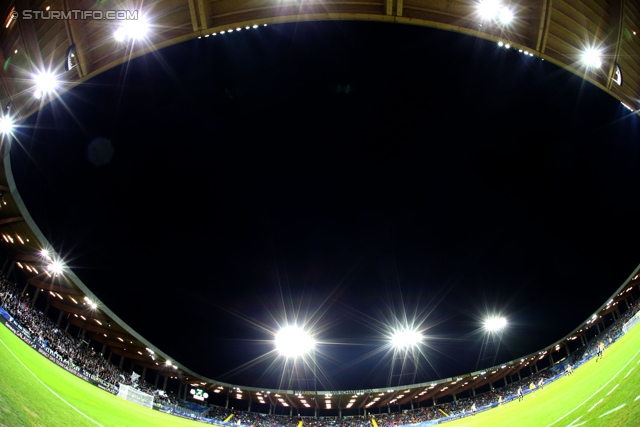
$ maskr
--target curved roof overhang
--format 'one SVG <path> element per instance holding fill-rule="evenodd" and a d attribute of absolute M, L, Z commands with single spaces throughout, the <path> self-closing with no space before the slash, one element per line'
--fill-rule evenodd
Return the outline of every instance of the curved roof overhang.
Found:
<path fill-rule="evenodd" d="M 602 89 L 635 111 L 640 108 L 640 37 L 635 34 L 640 24 L 640 4 L 627 0 L 565 0 L 561 2 L 527 0 L 514 4 L 516 19 L 512 26 L 505 27 L 479 19 L 475 1 L 400 0 L 159 0 L 141 10 L 150 18 L 152 30 L 145 43 L 122 44 L 114 41 L 114 21 L 63 19 L 8 19 L 11 12 L 21 14 L 28 10 L 45 11 L 48 5 L 55 11 L 83 10 L 100 11 L 108 7 L 92 1 L 30 1 L 12 2 L 1 11 L 4 25 L 0 39 L 0 59 L 4 65 L 0 72 L 0 100 L 4 112 L 8 111 L 19 123 L 37 111 L 45 101 L 34 98 L 32 74 L 51 66 L 63 82 L 58 92 L 68 90 L 107 70 L 134 58 L 170 45 L 231 29 L 268 24 L 321 20 L 364 20 L 426 26 L 505 43 L 560 66 Z M 570 334 L 538 352 L 487 370 L 432 382 L 404 386 L 399 390 L 377 389 L 338 391 L 316 391 L 318 399 L 309 399 L 309 392 L 286 390 L 268 390 L 225 383 L 202 377 L 177 363 L 142 337 L 100 302 L 85 284 L 71 270 L 55 276 L 45 269 L 46 262 L 38 254 L 42 248 L 51 248 L 49 243 L 31 217 L 18 192 L 11 171 L 10 138 L 5 136 L 1 148 L 3 161 L 0 165 L 0 239 L 14 264 L 25 273 L 28 283 L 47 295 L 49 305 L 67 314 L 70 322 L 86 331 L 87 337 L 108 347 L 112 353 L 130 358 L 137 364 L 213 391 L 236 392 L 241 388 L 244 399 L 302 408 L 304 397 L 322 409 L 328 399 L 334 408 L 382 406 L 389 404 L 404 404 L 438 398 L 496 382 L 558 352 L 593 325 L 592 319 L 587 319 Z M 598 318 L 611 312 L 640 282 L 637 270 L 594 315 Z M 595 45 L 604 52 L 602 67 L 595 69 L 584 69 L 580 61 L 584 48 Z M 85 298 L 97 303 L 93 309 Z M 72 65 L 65 71 L 64 63 Z"/>

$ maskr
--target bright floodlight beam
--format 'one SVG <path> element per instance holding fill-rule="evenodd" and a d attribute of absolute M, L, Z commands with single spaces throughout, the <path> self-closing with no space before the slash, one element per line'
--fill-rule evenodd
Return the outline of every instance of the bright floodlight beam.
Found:
<path fill-rule="evenodd" d="M 501 6 L 499 0 L 482 0 L 478 6 L 478 12 L 483 19 L 489 19 L 487 20 L 494 19 L 499 14 L 500 6 Z"/>
<path fill-rule="evenodd" d="M 503 317 L 491 317 L 484 321 L 484 329 L 489 332 L 497 332 L 503 330 L 507 325 L 507 319 Z"/>
<path fill-rule="evenodd" d="M 423 335 L 417 330 L 404 329 L 394 331 L 392 336 L 391 341 L 392 346 L 396 349 L 408 349 L 420 345 L 423 339 Z"/>
<path fill-rule="evenodd" d="M 582 61 L 589 67 L 600 68 L 602 64 L 601 53 L 599 49 L 591 48 L 583 52 Z"/>
<path fill-rule="evenodd" d="M 135 20 L 126 20 L 122 21 L 121 25 L 114 33 L 114 38 L 118 41 L 134 40 L 138 40 L 142 39 L 146 36 L 148 32 L 149 26 L 146 19 L 142 18 Z"/>
<path fill-rule="evenodd" d="M 4 134 L 7 135 L 12 133 L 14 129 L 14 124 L 13 119 L 9 116 L 0 116 L 0 134 Z"/>
<path fill-rule="evenodd" d="M 287 326 L 278 332 L 275 339 L 276 350 L 283 356 L 293 358 L 301 356 L 310 352 L 315 346 L 315 340 L 301 328 L 297 326 Z"/>
<path fill-rule="evenodd" d="M 501 23 L 504 24 L 508 24 L 512 22 L 514 16 L 512 11 L 507 7 L 502 7 L 498 13 L 498 17 Z"/>
<path fill-rule="evenodd" d="M 45 95 L 54 92 L 58 85 L 57 79 L 55 75 L 49 71 L 43 71 L 33 77 L 36 87 L 34 94 L 35 98 L 41 98 Z"/>
<path fill-rule="evenodd" d="M 51 272 L 57 275 L 57 274 L 61 274 L 63 270 L 63 264 L 59 261 L 53 261 L 50 265 L 49 263 L 48 270 Z"/>

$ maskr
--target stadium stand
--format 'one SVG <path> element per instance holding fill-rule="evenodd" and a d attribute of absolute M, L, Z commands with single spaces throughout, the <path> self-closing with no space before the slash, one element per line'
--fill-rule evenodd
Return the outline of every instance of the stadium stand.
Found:
<path fill-rule="evenodd" d="M 53 320 L 31 305 L 28 297 L 21 292 L 16 284 L 0 275 L 0 316 L 11 323 L 23 339 L 31 344 L 45 357 L 78 376 L 110 393 L 117 394 L 121 383 L 154 396 L 153 409 L 184 418 L 189 418 L 209 424 L 228 426 L 267 427 L 299 427 L 300 423 L 306 426 L 319 427 L 358 427 L 371 425 L 374 418 L 378 427 L 391 427 L 408 424 L 424 426 L 432 425 L 436 421 L 441 422 L 471 415 L 471 407 L 475 404 L 479 413 L 517 398 L 517 389 L 523 387 L 525 395 L 536 391 L 528 386 L 532 382 L 537 385 L 542 379 L 542 384 L 546 384 L 564 376 L 567 362 L 576 369 L 596 355 L 599 343 L 604 341 L 606 348 L 625 333 L 625 325 L 639 312 L 640 302 L 633 302 L 619 318 L 572 355 L 554 366 L 509 384 L 472 397 L 464 398 L 414 409 L 387 413 L 371 413 L 367 415 L 337 417 L 333 416 L 317 417 L 286 416 L 234 410 L 213 405 L 203 405 L 179 399 L 172 393 L 157 389 L 143 379 L 132 381 L 132 376 L 110 362 L 80 339 L 74 338 L 66 331 L 57 327 Z"/>

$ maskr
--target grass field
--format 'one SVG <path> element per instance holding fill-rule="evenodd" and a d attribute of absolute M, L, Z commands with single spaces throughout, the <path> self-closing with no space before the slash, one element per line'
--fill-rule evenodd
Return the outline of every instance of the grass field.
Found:
<path fill-rule="evenodd" d="M 603 359 L 597 362 L 593 359 L 574 371 L 573 375 L 564 377 L 525 397 L 523 402 L 514 401 L 497 408 L 447 424 L 452 427 L 480 426 L 557 427 L 598 426 L 640 427 L 640 328 L 634 328 L 605 351 Z"/>
<path fill-rule="evenodd" d="M 4 326 L 0 324 L 0 426 L 15 427 L 21 426 L 68 427 L 91 426 L 137 427 L 148 426 L 203 426 L 204 424 L 162 413 L 124 400 L 84 381 L 54 364 L 27 345 Z"/>
<path fill-rule="evenodd" d="M 0 325 L 0 426 L 107 426 L 122 427 L 204 425 L 196 422 L 164 414 L 121 399 L 83 381 L 44 358 L 4 327 Z M 448 423 L 452 427 L 470 426 L 549 427 L 604 426 L 640 427 L 640 328 L 635 328 L 605 351 L 604 359 L 596 363 L 594 359 L 576 370 L 572 376 L 565 377 L 526 397 L 523 402 L 515 401 L 477 415 Z"/>

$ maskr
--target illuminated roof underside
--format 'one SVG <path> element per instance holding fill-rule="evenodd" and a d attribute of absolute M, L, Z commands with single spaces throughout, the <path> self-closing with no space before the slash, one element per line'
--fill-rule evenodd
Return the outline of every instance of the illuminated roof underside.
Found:
<path fill-rule="evenodd" d="M 521 51 L 529 56 L 553 63 L 583 78 L 611 95 L 633 111 L 640 109 L 640 37 L 636 34 L 640 26 L 640 4 L 634 0 L 526 0 L 511 3 L 497 0 L 474 1 L 406 0 L 220 0 L 160 0 L 145 3 L 145 10 L 135 11 L 143 26 L 128 22 L 95 18 L 113 8 L 113 2 L 96 2 L 92 0 L 9 2 L 0 10 L 3 26 L 0 30 L 0 100 L 3 115 L 10 115 L 16 127 L 54 96 L 128 60 L 170 45 L 201 37 L 228 36 L 231 31 L 255 31 L 267 24 L 321 20 L 363 20 L 424 26 L 461 33 L 496 42 L 502 47 Z M 136 365 L 158 370 L 163 375 L 177 375 L 185 383 L 192 383 L 215 393 L 224 390 L 254 401 L 268 401 L 275 405 L 302 407 L 305 397 L 290 390 L 265 390 L 232 385 L 199 376 L 173 361 L 123 322 L 97 299 L 72 271 L 43 258 L 40 250 L 51 247 L 28 213 L 16 189 L 11 172 L 8 145 L 2 143 L 3 161 L 0 165 L 0 238 L 15 265 L 25 273 L 29 283 L 47 294 L 51 306 L 70 314 L 70 322 L 85 329 L 90 340 L 104 344 L 114 353 L 134 360 Z M 373 389 L 359 392 L 319 391 L 325 398 L 321 404 L 332 408 L 383 406 L 390 402 L 402 404 L 440 397 L 495 382 L 543 358 L 559 353 L 556 360 L 562 356 L 567 342 L 575 339 L 599 317 L 613 310 L 639 282 L 635 272 L 620 288 L 615 296 L 572 334 L 536 353 L 488 370 L 426 384 L 408 385 L 396 391 Z M 65 13 L 78 10 L 92 12 L 83 19 L 25 19 L 25 13 Z M 3 132 L 12 132 L 8 121 L 2 121 Z"/>

